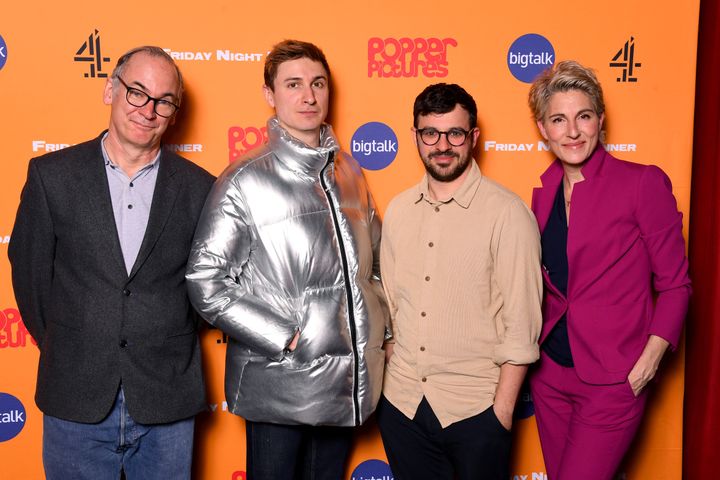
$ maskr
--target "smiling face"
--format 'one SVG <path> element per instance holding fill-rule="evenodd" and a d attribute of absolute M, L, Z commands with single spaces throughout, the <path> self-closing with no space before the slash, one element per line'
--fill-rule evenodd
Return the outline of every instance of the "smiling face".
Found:
<path fill-rule="evenodd" d="M 313 147 L 317 147 L 319 143 L 321 126 L 328 114 L 329 96 L 328 74 L 322 64 L 306 57 L 284 62 L 279 65 L 272 89 L 268 85 L 263 86 L 266 99 L 269 105 L 274 108 L 280 125 L 294 137 Z"/>
<path fill-rule="evenodd" d="M 174 115 L 168 118 L 161 117 L 155 113 L 153 100 L 141 107 L 135 107 L 126 101 L 127 88 L 116 79 L 110 78 L 106 84 L 103 97 L 104 103 L 111 106 L 109 133 L 110 139 L 132 150 L 152 151 L 158 149 L 163 134 L 174 121 Z M 180 90 L 179 80 L 174 66 L 165 59 L 142 52 L 134 55 L 128 60 L 123 70 L 122 77 L 129 87 L 140 90 L 152 97 L 179 104 Z"/>
<path fill-rule="evenodd" d="M 479 130 L 470 124 L 470 115 L 461 105 L 457 104 L 453 110 L 447 113 L 441 114 L 432 113 L 418 116 L 417 128 L 414 128 L 414 135 L 419 154 L 430 177 L 438 182 L 451 183 L 459 179 L 467 170 L 472 159 L 472 151 L 479 135 Z M 420 139 L 417 130 L 434 129 L 438 131 L 445 132 L 455 129 L 459 129 L 470 132 L 462 146 L 453 146 L 448 142 L 447 135 L 443 134 L 435 145 L 428 146 Z"/>
<path fill-rule="evenodd" d="M 597 146 L 605 114 L 598 115 L 595 111 L 589 97 L 583 92 L 579 90 L 570 90 L 563 92 L 557 92 L 550 97 L 544 118 L 536 122 L 542 135 L 547 141 L 550 148 L 566 169 L 579 170 L 586 160 L 590 157 Z"/>

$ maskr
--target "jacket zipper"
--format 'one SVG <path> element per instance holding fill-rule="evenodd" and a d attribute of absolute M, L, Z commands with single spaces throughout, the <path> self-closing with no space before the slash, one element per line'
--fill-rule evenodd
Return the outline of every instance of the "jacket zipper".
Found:
<path fill-rule="evenodd" d="M 348 321 L 349 319 L 353 356 L 353 390 L 354 422 L 355 426 L 360 425 L 360 420 L 358 394 L 358 379 L 359 375 L 356 326 L 355 321 L 351 287 L 350 286 L 350 277 L 346 252 L 334 203 L 329 192 L 329 188 L 324 177 L 324 173 L 333 160 L 333 152 L 330 152 L 325 165 L 320 173 L 320 180 L 330 208 L 337 237 L 341 256 L 347 301 Z"/>

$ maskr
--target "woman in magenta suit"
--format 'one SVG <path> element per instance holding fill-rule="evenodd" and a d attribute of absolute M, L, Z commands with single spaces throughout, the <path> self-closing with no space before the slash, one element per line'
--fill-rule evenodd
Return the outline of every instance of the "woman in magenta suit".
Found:
<path fill-rule="evenodd" d="M 528 99 L 540 132 L 557 158 L 541 177 L 542 186 L 533 191 L 532 208 L 537 218 L 542 237 L 545 288 L 543 308 L 544 323 L 541 335 L 541 359 L 530 381 L 542 448 L 549 480 L 596 480 L 612 479 L 637 429 L 646 403 L 646 385 L 654 377 L 665 350 L 676 348 L 686 313 L 690 291 L 682 223 L 668 177 L 659 168 L 617 160 L 598 142 L 605 115 L 602 89 L 594 73 L 576 62 L 564 61 L 543 73 L 533 84 Z"/>

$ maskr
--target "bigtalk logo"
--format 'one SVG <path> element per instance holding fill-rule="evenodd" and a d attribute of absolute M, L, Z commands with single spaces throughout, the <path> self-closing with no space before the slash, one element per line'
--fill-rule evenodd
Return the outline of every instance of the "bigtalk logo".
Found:
<path fill-rule="evenodd" d="M 516 39 L 509 48 L 507 56 L 507 62 L 509 70 L 516 79 L 525 83 L 530 83 L 542 72 L 553 65 L 555 61 L 555 52 L 551 43 L 544 36 L 537 34 L 531 33 L 522 36 Z"/>
<path fill-rule="evenodd" d="M 351 476 L 351 480 L 395 480 L 388 464 L 383 461 L 375 459 L 370 459 L 359 464 L 353 471 Z"/>
<path fill-rule="evenodd" d="M 4 67 L 7 60 L 8 53 L 7 52 L 7 45 L 5 41 L 1 35 L 0 36 L 0 70 Z"/>
<path fill-rule="evenodd" d="M 15 437 L 21 432 L 25 425 L 26 417 L 25 407 L 17 398 L 10 394 L 0 392 L 0 442 L 8 441 Z"/>
<path fill-rule="evenodd" d="M 353 156 L 360 164 L 364 168 L 368 170 L 381 170 L 391 164 L 397 156 L 398 146 L 398 142 L 396 134 L 390 127 L 383 123 L 379 122 L 370 122 L 363 125 L 356 130 L 351 141 L 351 152 Z"/>

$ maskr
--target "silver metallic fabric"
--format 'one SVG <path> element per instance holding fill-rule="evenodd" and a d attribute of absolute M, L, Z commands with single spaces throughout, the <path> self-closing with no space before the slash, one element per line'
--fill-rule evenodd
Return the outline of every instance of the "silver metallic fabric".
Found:
<path fill-rule="evenodd" d="M 186 275 L 190 299 L 200 315 L 229 336 L 226 361 L 225 392 L 230 411 L 253 421 L 287 424 L 350 426 L 362 424 L 374 410 L 380 395 L 384 362 L 383 342 L 388 312 L 379 277 L 379 249 L 381 225 L 358 163 L 340 150 L 330 125 L 323 125 L 319 149 L 311 148 L 292 137 L 272 118 L 268 123 L 268 143 L 230 165 L 217 180 L 204 207 L 193 244 Z M 301 331 L 297 348 L 292 352 L 285 351 L 297 331 Z"/>

